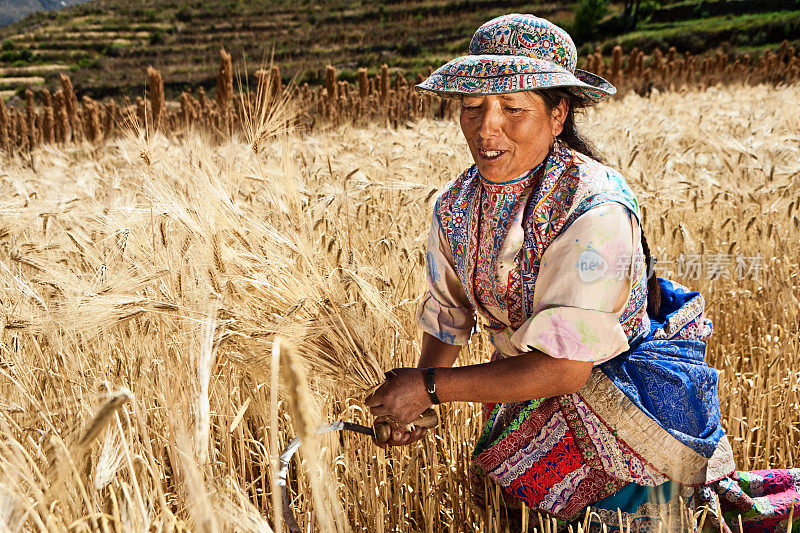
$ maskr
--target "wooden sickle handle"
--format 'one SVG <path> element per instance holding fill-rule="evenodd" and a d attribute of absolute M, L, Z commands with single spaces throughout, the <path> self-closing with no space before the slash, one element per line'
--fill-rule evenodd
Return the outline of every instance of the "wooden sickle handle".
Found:
<path fill-rule="evenodd" d="M 431 408 L 427 408 L 413 424 L 420 428 L 433 428 L 437 426 L 439 422 L 438 417 L 435 410 Z M 381 422 L 374 425 L 375 440 L 380 444 L 386 443 L 391 437 L 391 426 L 385 422 Z"/>

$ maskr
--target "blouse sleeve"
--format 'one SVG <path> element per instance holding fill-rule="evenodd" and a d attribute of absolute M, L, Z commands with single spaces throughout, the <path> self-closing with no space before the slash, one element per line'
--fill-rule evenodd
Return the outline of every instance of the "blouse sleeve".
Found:
<path fill-rule="evenodd" d="M 629 348 L 626 336 L 619 321 L 631 292 L 633 260 L 640 255 L 640 235 L 635 217 L 622 204 L 610 203 L 592 208 L 578 218 L 548 246 L 543 255 L 534 293 L 533 315 L 511 337 L 512 344 L 521 351 L 539 350 L 553 357 L 603 363 Z"/>
<path fill-rule="evenodd" d="M 434 213 L 431 225 L 426 256 L 428 289 L 419 308 L 417 315 L 417 323 L 419 328 L 449 345 L 466 345 L 472 333 L 475 322 L 474 310 L 468 300 L 462 284 L 455 269 L 448 241 L 443 233 L 438 219 Z"/>

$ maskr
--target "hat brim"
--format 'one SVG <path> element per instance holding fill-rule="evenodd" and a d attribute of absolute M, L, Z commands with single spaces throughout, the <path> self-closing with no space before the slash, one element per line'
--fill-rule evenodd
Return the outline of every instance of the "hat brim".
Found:
<path fill-rule="evenodd" d="M 588 104 L 593 104 L 608 98 L 617 92 L 615 87 L 608 81 L 597 75 L 577 69 L 574 74 L 554 63 L 536 58 L 521 56 L 497 55 L 471 55 L 457 58 L 440 67 L 421 83 L 415 86 L 419 92 L 433 94 L 445 97 L 482 94 L 486 95 L 503 94 L 533 90 L 559 87 L 567 89 L 583 99 Z"/>

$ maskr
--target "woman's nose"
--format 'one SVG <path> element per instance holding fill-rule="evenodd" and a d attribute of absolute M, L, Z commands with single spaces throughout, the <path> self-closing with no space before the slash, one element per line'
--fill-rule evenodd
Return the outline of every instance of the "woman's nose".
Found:
<path fill-rule="evenodd" d="M 479 133 L 482 138 L 489 138 L 498 134 L 501 129 L 501 115 L 499 111 L 490 107 L 485 110 L 483 115 L 479 131 Z"/>

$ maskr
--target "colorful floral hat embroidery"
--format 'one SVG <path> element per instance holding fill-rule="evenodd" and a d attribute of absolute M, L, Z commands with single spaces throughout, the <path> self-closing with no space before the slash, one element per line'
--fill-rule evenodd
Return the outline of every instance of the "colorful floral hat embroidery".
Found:
<path fill-rule="evenodd" d="M 528 14 L 511 14 L 498 17 L 483 24 L 474 34 L 470 43 L 470 55 L 459 57 L 442 66 L 423 82 L 416 86 L 419 91 L 437 94 L 441 96 L 456 96 L 462 94 L 497 94 L 555 87 L 565 87 L 590 103 L 598 102 L 616 93 L 614 86 L 599 76 L 577 69 L 577 50 L 570 36 L 562 29 L 549 21 Z"/>

